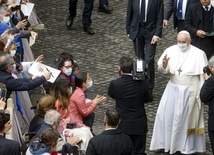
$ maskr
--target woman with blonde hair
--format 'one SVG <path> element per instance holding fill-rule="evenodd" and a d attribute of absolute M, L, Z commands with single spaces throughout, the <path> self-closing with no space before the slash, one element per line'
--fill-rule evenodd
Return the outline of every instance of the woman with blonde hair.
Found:
<path fill-rule="evenodd" d="M 35 132 L 35 133 L 39 130 L 41 126 L 44 122 L 44 118 L 46 111 L 50 110 L 51 109 L 56 109 L 55 106 L 55 101 L 54 97 L 53 97 L 49 95 L 44 95 L 46 96 L 42 96 L 39 101 L 37 105 L 37 111 L 36 109 L 37 116 L 36 114 L 32 120 L 31 119 L 30 126 L 28 132 Z M 30 137 L 30 139 L 34 136 L 33 133 Z"/>

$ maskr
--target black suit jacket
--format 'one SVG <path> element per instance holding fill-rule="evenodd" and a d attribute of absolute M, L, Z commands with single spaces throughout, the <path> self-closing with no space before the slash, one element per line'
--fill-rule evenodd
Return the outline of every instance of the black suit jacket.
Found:
<path fill-rule="evenodd" d="M 9 97 L 13 90 L 14 91 L 27 91 L 35 88 L 39 86 L 44 82 L 46 81 L 45 77 L 44 76 L 38 77 L 32 80 L 31 78 L 27 78 L 15 79 L 14 78 L 11 74 L 5 71 L 0 71 L 0 82 L 5 84 L 7 89 L 7 93 L 6 98 L 10 98 Z"/>
<path fill-rule="evenodd" d="M 209 106 L 209 111 L 208 115 L 209 113 L 208 124 L 208 131 L 214 131 L 214 75 L 212 75 L 209 79 L 205 81 L 201 89 L 200 96 L 201 101 L 206 104 L 207 102 Z"/>
<path fill-rule="evenodd" d="M 116 103 L 116 108 L 118 112 L 121 116 L 121 121 L 118 127 L 123 133 L 131 135 L 142 135 L 142 134 L 147 132 L 147 118 L 145 109 L 144 104 L 148 99 L 148 94 L 149 88 L 148 84 L 149 83 L 144 80 L 138 81 L 132 79 L 134 78 L 130 75 L 122 75 L 121 77 L 115 80 L 111 81 L 108 91 L 108 95 L 114 99 L 115 99 Z"/>
<path fill-rule="evenodd" d="M 131 140 L 130 137 L 124 134 L 120 131 L 117 129 L 109 129 L 111 130 L 107 130 L 96 136 L 92 138 L 89 142 L 86 152 L 87 155 L 131 155 L 133 150 L 133 145 Z"/>
<path fill-rule="evenodd" d="M 199 37 L 195 34 L 197 34 L 197 30 L 203 30 L 203 15 L 202 8 L 203 10 L 201 3 L 197 3 L 190 6 L 188 11 L 186 17 L 185 23 L 186 29 L 191 35 L 192 39 L 192 44 L 199 48 L 200 48 L 200 43 L 202 38 Z M 213 27 L 213 31 L 214 29 L 214 8 L 212 5 L 211 7 L 211 14 L 209 22 Z M 208 49 L 211 47 L 207 47 Z"/>
<path fill-rule="evenodd" d="M 0 137 L 0 155 L 21 155 L 20 144 L 18 142 L 4 138 L 1 134 Z"/>
<path fill-rule="evenodd" d="M 173 16 L 174 30 L 177 26 L 177 24 L 178 20 L 176 16 L 177 8 L 177 6 L 178 0 L 168 0 L 166 6 L 164 17 L 165 20 L 169 20 L 173 12 Z M 200 0 L 187 0 L 187 4 L 185 13 L 185 17 L 188 11 L 189 6 L 191 6 L 193 4 L 200 2 Z"/>
<path fill-rule="evenodd" d="M 148 33 L 147 35 L 148 38 L 152 38 L 154 35 L 160 37 L 161 39 L 162 33 L 163 14 L 163 0 L 150 0 L 148 1 L 147 18 L 146 25 L 146 29 Z M 127 34 L 129 34 L 129 38 L 133 40 L 136 38 L 139 30 L 140 18 L 140 12 L 139 10 L 140 0 L 129 0 L 127 10 L 126 26 Z"/>

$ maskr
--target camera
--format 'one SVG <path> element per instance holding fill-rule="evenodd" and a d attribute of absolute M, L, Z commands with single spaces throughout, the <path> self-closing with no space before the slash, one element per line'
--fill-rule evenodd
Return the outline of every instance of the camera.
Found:
<path fill-rule="evenodd" d="M 7 101 L 6 100 L 7 89 L 5 88 L 0 88 L 0 98 L 4 99 L 3 100 L 3 101 Z"/>
<path fill-rule="evenodd" d="M 21 54 L 20 53 L 16 53 L 14 57 L 14 59 L 16 64 L 16 68 L 15 69 L 19 72 L 20 72 L 24 69 L 23 68 L 21 61 Z"/>
<path fill-rule="evenodd" d="M 24 16 L 23 19 L 24 21 L 24 19 L 27 20 L 28 20 L 28 16 Z"/>
<path fill-rule="evenodd" d="M 66 127 L 67 129 L 71 129 L 76 128 L 76 124 L 72 123 L 67 123 Z"/>
<path fill-rule="evenodd" d="M 11 11 L 13 12 L 21 9 L 21 5 L 16 5 L 15 7 L 11 7 Z"/>
<path fill-rule="evenodd" d="M 141 80 L 145 79 L 145 71 L 144 67 L 145 65 L 144 61 L 140 58 L 135 58 L 133 62 L 133 79 L 136 80 Z"/>
<path fill-rule="evenodd" d="M 206 75 L 210 75 L 211 74 L 212 76 L 212 73 L 209 67 L 210 66 L 206 66 L 203 68 L 203 72 L 206 73 L 208 74 Z"/>

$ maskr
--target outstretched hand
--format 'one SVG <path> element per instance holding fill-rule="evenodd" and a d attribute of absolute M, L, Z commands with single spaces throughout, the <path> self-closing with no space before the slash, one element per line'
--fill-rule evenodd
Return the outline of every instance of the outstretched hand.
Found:
<path fill-rule="evenodd" d="M 163 59 L 163 63 L 162 61 L 163 65 L 163 67 L 165 70 L 168 64 L 168 62 L 170 58 L 166 56 L 168 55 L 166 54 Z"/>

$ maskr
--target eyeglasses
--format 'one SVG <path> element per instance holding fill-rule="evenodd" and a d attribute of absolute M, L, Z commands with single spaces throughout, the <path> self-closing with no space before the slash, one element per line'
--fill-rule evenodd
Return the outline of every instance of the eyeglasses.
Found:
<path fill-rule="evenodd" d="M 66 68 L 72 68 L 74 66 L 70 65 L 72 66 L 63 66 Z"/>

